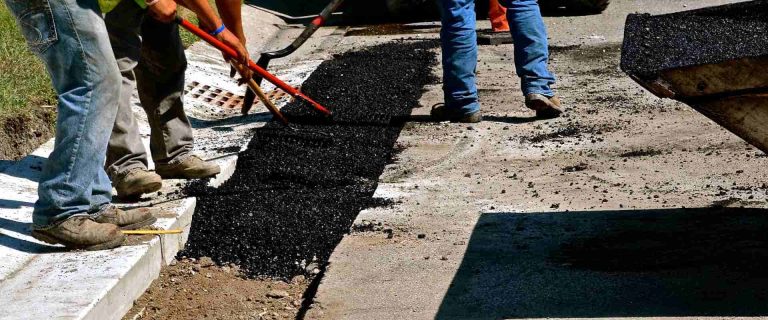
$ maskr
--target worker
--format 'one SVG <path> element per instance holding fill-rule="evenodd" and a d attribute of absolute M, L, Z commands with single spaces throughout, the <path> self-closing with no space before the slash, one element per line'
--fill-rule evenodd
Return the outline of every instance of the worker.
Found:
<path fill-rule="evenodd" d="M 477 48 L 477 41 L 474 0 L 440 0 L 442 20 L 441 40 L 442 44 L 443 85 L 445 104 L 433 107 L 431 114 L 434 119 L 473 123 L 482 120 L 476 84 Z M 514 54 L 516 70 L 521 80 L 521 88 L 525 98 L 525 105 L 529 108 L 535 110 L 538 118 L 557 118 L 562 112 L 560 102 L 551 88 L 556 79 L 548 69 L 548 45 L 546 29 L 536 0 L 500 0 L 501 4 L 507 9 L 506 13 L 514 43 Z"/>
<path fill-rule="evenodd" d="M 492 32 L 496 33 L 503 32 L 510 32 L 509 24 L 508 24 L 506 16 L 506 8 L 499 3 L 499 0 L 489 0 L 489 8 L 488 17 L 491 24 L 491 28 Z"/>
<path fill-rule="evenodd" d="M 159 16 L 150 9 L 157 5 L 154 0 L 148 0 L 149 11 L 139 2 L 129 0 L 118 3 L 114 9 L 106 15 L 105 20 L 122 80 L 121 94 L 117 102 L 117 114 L 107 152 L 106 168 L 120 199 L 135 199 L 146 193 L 158 191 L 162 185 L 162 179 L 190 179 L 213 177 L 221 171 L 216 163 L 208 163 L 192 153 L 194 141 L 192 127 L 183 107 L 183 98 L 185 86 L 186 59 L 177 24 L 171 22 L 176 16 Z M 241 0 L 216 0 L 222 20 L 218 19 L 206 0 L 179 0 L 180 4 L 188 7 L 198 14 L 200 27 L 237 50 L 241 57 L 249 57 L 244 45 L 245 39 L 241 21 Z M 139 129 L 131 107 L 131 97 L 137 85 L 139 99 L 146 114 L 150 128 L 150 148 L 156 172 L 149 171 L 147 152 L 141 140 Z"/>
<path fill-rule="evenodd" d="M 43 167 L 38 186 L 38 199 L 34 205 L 32 235 L 36 239 L 53 244 L 61 244 L 70 248 L 93 250 L 113 248 L 121 245 L 125 239 L 119 228 L 138 228 L 152 223 L 156 220 L 150 212 L 141 210 L 123 211 L 111 205 L 111 186 L 103 165 L 110 132 L 116 113 L 115 107 L 120 91 L 120 76 L 110 45 L 98 0 L 61 1 L 39 0 L 4 0 L 10 12 L 15 17 L 29 48 L 45 65 L 57 95 L 56 135 L 53 149 Z M 159 0 L 164 3 L 173 0 Z"/>

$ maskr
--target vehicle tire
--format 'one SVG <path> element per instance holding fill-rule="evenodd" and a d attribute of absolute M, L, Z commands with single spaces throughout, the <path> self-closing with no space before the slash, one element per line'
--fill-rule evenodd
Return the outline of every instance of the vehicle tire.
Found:
<path fill-rule="evenodd" d="M 588 14 L 599 14 L 606 10 L 610 3 L 610 0 L 569 0 L 566 6 L 569 12 L 575 13 Z"/>
<path fill-rule="evenodd" d="M 390 15 L 403 19 L 439 16 L 435 0 L 386 0 L 386 6 Z"/>
<path fill-rule="evenodd" d="M 565 1 L 561 0 L 539 0 L 538 3 L 542 11 L 547 13 L 551 12 L 555 12 L 560 9 L 565 7 L 566 5 Z"/>

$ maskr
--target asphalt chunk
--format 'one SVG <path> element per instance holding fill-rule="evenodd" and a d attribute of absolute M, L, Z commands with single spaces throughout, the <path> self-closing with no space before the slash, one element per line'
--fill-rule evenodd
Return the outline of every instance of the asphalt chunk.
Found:
<path fill-rule="evenodd" d="M 307 265 L 324 265 L 343 235 L 349 231 L 357 214 L 367 207 L 381 205 L 381 200 L 373 198 L 379 177 L 396 152 L 395 144 L 402 127 L 402 121 L 392 121 L 409 116 L 412 108 L 417 107 L 424 86 L 436 81 L 430 70 L 436 63 L 436 41 L 397 41 L 335 56 L 333 60 L 324 62 L 303 85 L 303 91 L 334 112 L 332 119 L 322 116 L 299 100 L 290 104 L 282 110 L 293 123 L 289 128 L 274 121 L 255 131 L 247 150 L 241 152 L 234 175 L 219 188 L 209 188 L 200 183 L 189 185 L 185 192 L 198 198 L 188 245 L 179 255 L 190 257 L 210 257 L 219 264 L 236 263 L 248 277 L 275 277 L 289 279 L 293 276 L 307 274 Z"/>
<path fill-rule="evenodd" d="M 620 157 L 626 158 L 639 157 L 650 157 L 660 155 L 664 152 L 658 150 L 652 149 L 645 149 L 643 150 L 634 150 L 626 152 L 621 154 Z"/>

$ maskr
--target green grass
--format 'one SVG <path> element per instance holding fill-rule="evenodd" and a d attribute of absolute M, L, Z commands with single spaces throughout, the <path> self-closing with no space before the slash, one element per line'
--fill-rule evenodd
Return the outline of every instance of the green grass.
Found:
<path fill-rule="evenodd" d="M 186 49 L 200 39 L 196 36 L 183 28 L 180 28 L 180 35 L 183 44 Z M 178 16 L 179 16 L 187 20 L 196 25 L 199 23 L 197 16 L 191 11 L 180 6 L 178 8 Z"/>
<path fill-rule="evenodd" d="M 187 48 L 196 42 L 200 40 L 198 37 L 184 29 L 180 27 L 180 35 L 183 44 L 185 48 Z M 189 21 L 193 24 L 198 25 L 199 21 L 196 15 L 191 11 L 181 6 L 178 6 L 177 13 L 180 17 L 185 19 Z M 214 10 L 217 10 L 215 0 L 208 0 L 209 3 Z"/>
<path fill-rule="evenodd" d="M 28 49 L 14 18 L 8 10 L 4 1 L 0 1 L 0 120 L 29 113 L 37 107 L 43 105 L 56 105 L 56 96 L 45 68 L 41 61 L 34 56 Z M 185 48 L 199 40 L 196 36 L 182 29 L 181 35 Z M 184 8 L 179 7 L 179 14 L 196 25 L 198 21 L 194 13 Z M 214 0 L 210 4 L 215 7 Z"/>
<path fill-rule="evenodd" d="M 36 107 L 43 105 L 54 105 L 56 100 L 55 92 L 52 88 L 49 77 L 43 65 L 27 48 L 26 43 L 19 30 L 14 18 L 7 9 L 4 1 L 0 1 L 0 120 L 15 116 L 29 113 Z"/>

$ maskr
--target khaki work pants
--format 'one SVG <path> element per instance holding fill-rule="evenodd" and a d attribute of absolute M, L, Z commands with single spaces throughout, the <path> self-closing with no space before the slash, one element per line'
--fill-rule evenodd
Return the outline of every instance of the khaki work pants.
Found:
<path fill-rule="evenodd" d="M 182 101 L 185 83 L 186 59 L 177 23 L 167 24 L 154 20 L 132 0 L 123 0 L 115 9 L 106 15 L 105 20 L 111 43 L 122 79 L 117 115 L 108 146 L 106 162 L 106 170 L 111 177 L 135 168 L 147 169 L 148 165 L 147 153 L 141 139 L 138 125 L 131 108 L 131 96 L 137 86 L 141 104 L 146 113 L 151 130 L 150 149 L 154 163 L 161 164 L 181 161 L 190 154 L 193 148 L 193 136 L 191 124 L 184 111 Z"/>

